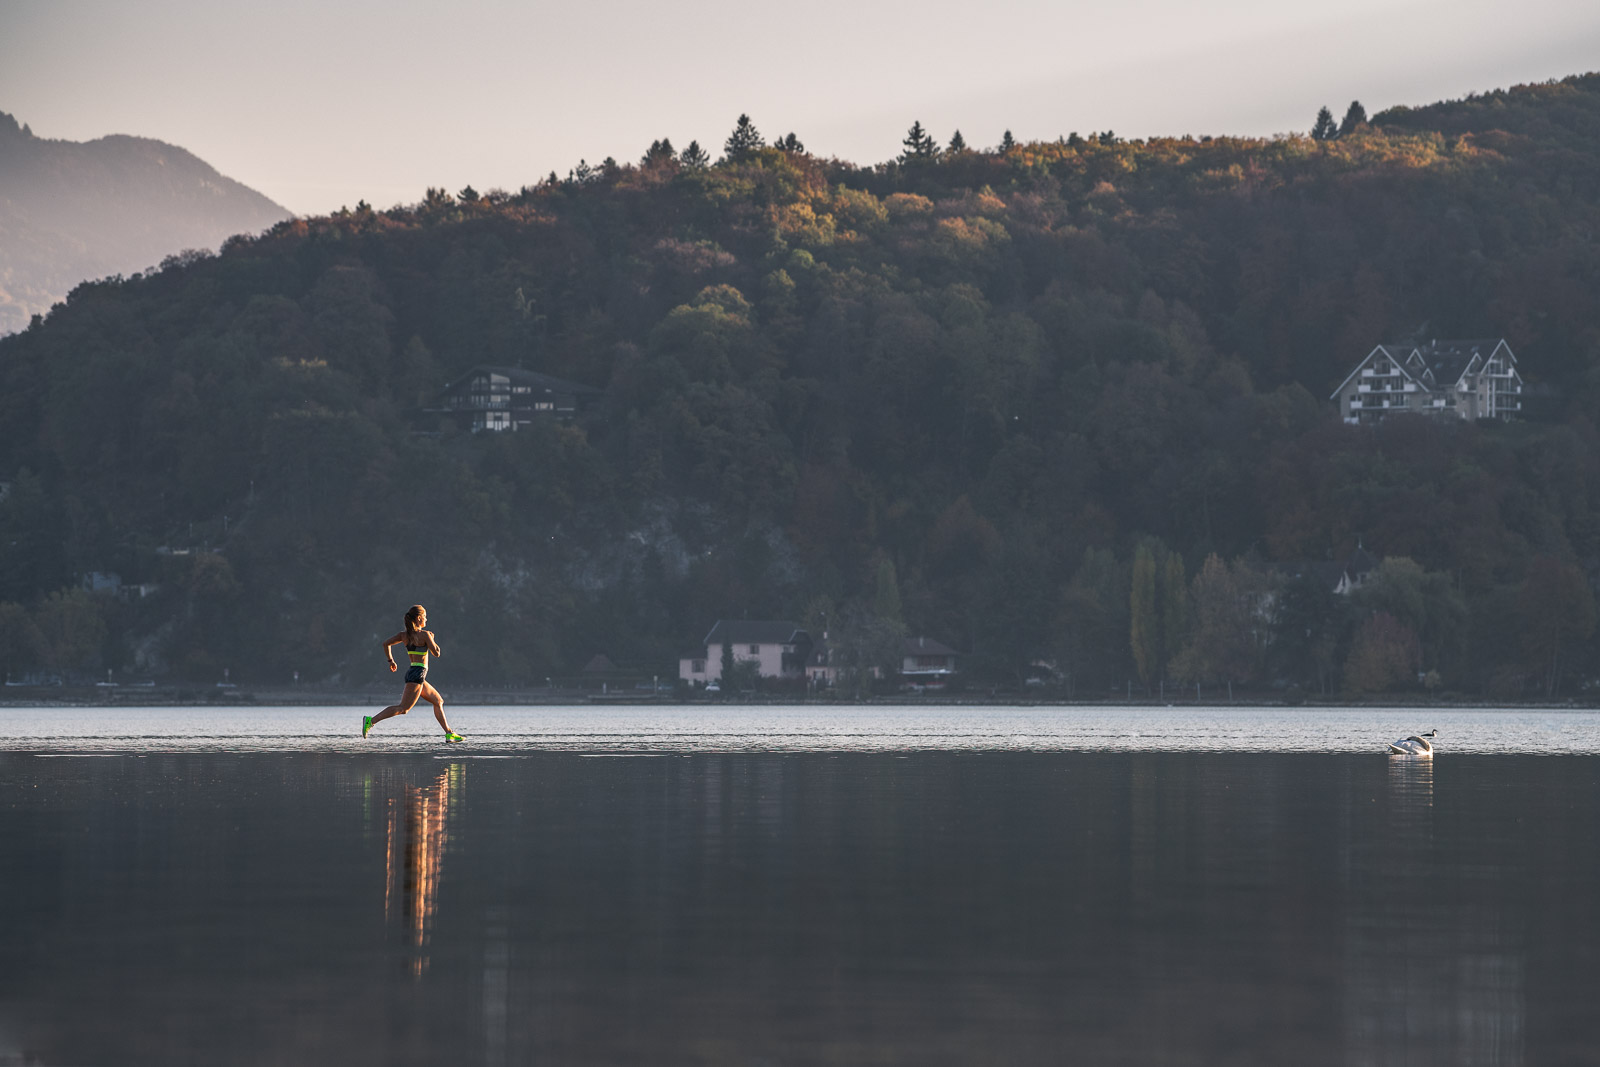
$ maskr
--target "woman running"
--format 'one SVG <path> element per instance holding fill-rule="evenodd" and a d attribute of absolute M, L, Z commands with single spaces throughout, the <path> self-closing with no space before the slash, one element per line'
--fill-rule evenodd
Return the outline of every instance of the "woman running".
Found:
<path fill-rule="evenodd" d="M 432 705 L 436 719 L 444 730 L 446 743 L 464 740 L 450 729 L 443 710 L 441 694 L 426 680 L 429 655 L 443 656 L 431 631 L 425 629 L 427 614 L 424 607 L 419 604 L 411 607 L 405 614 L 403 631 L 381 643 L 392 673 L 398 669 L 390 648 L 395 645 L 404 644 L 409 661 L 409 667 L 405 677 L 405 687 L 401 703 L 387 707 L 374 716 L 363 716 L 362 738 L 378 723 L 393 716 L 406 714 L 420 698 Z"/>

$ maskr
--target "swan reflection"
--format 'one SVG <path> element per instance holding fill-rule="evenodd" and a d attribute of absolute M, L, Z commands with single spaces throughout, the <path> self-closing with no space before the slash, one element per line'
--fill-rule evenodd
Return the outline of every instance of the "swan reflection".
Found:
<path fill-rule="evenodd" d="M 1525 941 L 1520 926 L 1478 903 L 1463 902 L 1439 876 L 1440 855 L 1435 816 L 1434 760 L 1391 757 L 1371 821 L 1357 828 L 1351 854 L 1347 919 L 1345 1032 L 1347 1064 L 1369 1067 L 1471 1064 L 1522 1065 L 1526 1011 Z M 1472 872 L 1482 880 L 1493 883 L 1507 877 L 1506 871 L 1483 865 Z M 1446 792 L 1445 811 L 1452 805 L 1452 794 Z"/>

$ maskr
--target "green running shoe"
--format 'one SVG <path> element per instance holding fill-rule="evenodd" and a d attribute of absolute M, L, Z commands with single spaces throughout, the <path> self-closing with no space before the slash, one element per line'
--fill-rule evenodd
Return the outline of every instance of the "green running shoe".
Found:
<path fill-rule="evenodd" d="M 450 731 L 446 731 L 445 737 L 446 743 L 451 743 L 460 742 L 465 739 L 460 735 Z"/>
<path fill-rule="evenodd" d="M 364 740 L 373 726 L 373 717 L 364 715 L 361 735 Z"/>

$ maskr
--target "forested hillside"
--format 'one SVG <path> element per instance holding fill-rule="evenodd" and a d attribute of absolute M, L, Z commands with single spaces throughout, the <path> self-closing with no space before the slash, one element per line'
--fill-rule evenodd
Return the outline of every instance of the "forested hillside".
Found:
<path fill-rule="evenodd" d="M 574 673 L 598 650 L 622 665 L 665 675 L 717 617 L 794 618 L 870 658 L 899 632 L 926 634 L 964 651 L 970 678 L 1010 686 L 1046 660 L 1061 690 L 1083 698 L 1164 680 L 1360 691 L 1420 687 L 1503 697 L 1577 693 L 1597 664 L 1593 590 L 1600 567 L 1600 74 L 1279 138 L 1124 141 L 1109 133 L 975 151 L 912 130 L 899 160 L 870 168 L 811 157 L 793 135 L 771 148 L 743 121 L 716 162 L 658 141 L 637 163 L 585 165 L 514 192 L 431 190 L 417 206 L 292 221 L 150 274 L 82 286 L 41 324 L 0 342 L 0 617 L 6 669 L 252 680 L 368 681 L 384 663 L 374 643 L 414 600 L 428 605 L 453 679 L 520 684 Z M 1327 395 L 1380 341 L 1506 336 L 1531 387 L 1522 422 L 1450 424 L 1409 417 L 1362 429 L 1339 423 Z M 480 363 L 522 366 L 604 389 L 580 418 L 514 433 L 465 433 L 424 412 L 449 379 Z M 1339 597 L 1270 564 L 1346 558 L 1358 544 L 1386 562 L 1356 597 Z M 120 598 L 81 591 L 82 575 L 97 571 L 155 588 Z"/>

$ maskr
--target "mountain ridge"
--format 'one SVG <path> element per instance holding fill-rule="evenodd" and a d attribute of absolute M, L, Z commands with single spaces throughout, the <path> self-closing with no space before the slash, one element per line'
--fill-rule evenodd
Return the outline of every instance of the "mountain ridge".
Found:
<path fill-rule="evenodd" d="M 186 149 L 154 139 L 115 133 L 86 142 L 41 138 L 9 114 L 0 111 L 0 334 L 24 328 L 33 315 L 44 313 L 80 282 L 143 270 L 186 248 L 215 250 L 228 237 L 241 233 L 256 233 L 290 216 L 288 211 L 260 193 L 225 175 Z"/>

